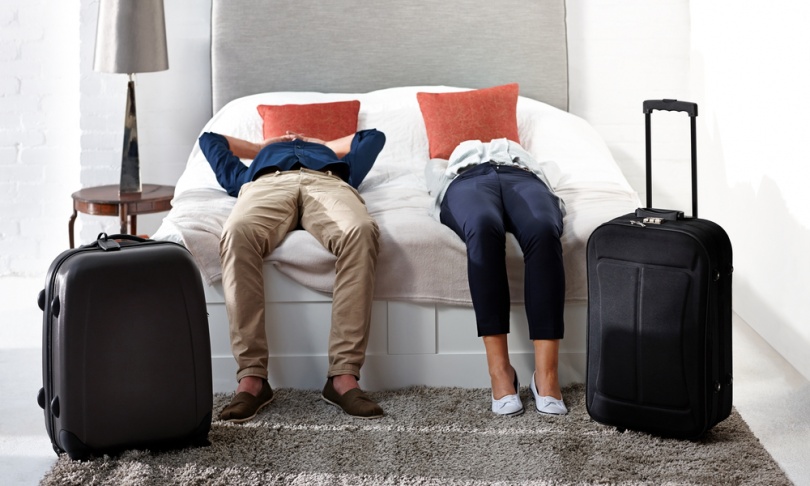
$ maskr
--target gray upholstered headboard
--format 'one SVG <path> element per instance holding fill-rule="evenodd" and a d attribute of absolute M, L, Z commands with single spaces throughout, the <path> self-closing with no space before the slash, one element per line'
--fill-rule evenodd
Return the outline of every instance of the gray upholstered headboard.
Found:
<path fill-rule="evenodd" d="M 568 110 L 568 78 L 565 0 L 212 0 L 212 75 L 213 111 L 217 111 L 228 102 L 241 96 L 273 91 L 363 92 L 398 86 L 442 85 L 476 88 L 519 82 L 520 94 Z"/>

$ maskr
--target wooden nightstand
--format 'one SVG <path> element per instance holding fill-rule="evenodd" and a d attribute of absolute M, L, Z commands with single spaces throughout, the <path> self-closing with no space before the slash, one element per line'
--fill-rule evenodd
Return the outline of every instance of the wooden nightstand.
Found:
<path fill-rule="evenodd" d="M 151 184 L 142 184 L 142 193 L 126 194 L 119 194 L 119 185 L 113 185 L 89 187 L 73 193 L 73 213 L 69 221 L 69 236 L 70 248 L 74 248 L 74 224 L 78 212 L 92 215 L 111 216 L 120 216 L 120 233 L 125 234 L 137 234 L 137 215 L 167 211 L 171 209 L 171 203 L 174 193 L 174 187 Z"/>

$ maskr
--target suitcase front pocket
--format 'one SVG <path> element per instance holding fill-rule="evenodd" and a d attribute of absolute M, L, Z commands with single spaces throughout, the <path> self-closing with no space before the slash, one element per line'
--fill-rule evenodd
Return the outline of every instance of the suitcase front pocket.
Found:
<path fill-rule="evenodd" d="M 600 393 L 612 399 L 643 405 L 685 410 L 689 405 L 689 394 L 687 389 L 685 359 L 690 353 L 685 349 L 684 336 L 688 335 L 691 286 L 691 276 L 685 269 L 654 266 L 646 266 L 636 263 L 602 259 L 597 267 L 602 342 L 596 386 Z"/>

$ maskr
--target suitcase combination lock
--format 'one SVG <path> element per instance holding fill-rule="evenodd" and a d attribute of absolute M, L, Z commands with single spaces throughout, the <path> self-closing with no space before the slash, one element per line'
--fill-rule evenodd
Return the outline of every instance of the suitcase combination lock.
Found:
<path fill-rule="evenodd" d="M 644 217 L 641 221 L 633 220 L 628 221 L 631 225 L 635 225 L 641 227 L 645 227 L 649 224 L 660 225 L 664 223 L 665 219 L 660 217 Z"/>

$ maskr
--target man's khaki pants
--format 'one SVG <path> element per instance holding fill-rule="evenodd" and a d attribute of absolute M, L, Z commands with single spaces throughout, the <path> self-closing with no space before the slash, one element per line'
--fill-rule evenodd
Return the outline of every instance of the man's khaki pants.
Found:
<path fill-rule="evenodd" d="M 290 231 L 300 226 L 311 234 L 328 250 L 337 257 L 332 309 L 332 320 L 328 348 L 329 362 L 328 377 L 350 373 L 359 378 L 367 344 L 377 256 L 379 230 L 358 193 L 349 185 L 334 175 L 305 169 L 267 174 L 243 186 L 233 210 L 225 224 L 220 245 L 223 285 L 229 321 L 232 350 L 238 365 L 237 381 L 245 376 L 268 377 L 268 346 L 265 327 L 265 304 L 263 270 L 264 258 L 270 254 Z M 274 323 L 278 325 L 295 325 L 295 323 Z"/>

